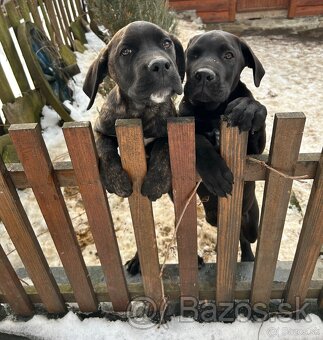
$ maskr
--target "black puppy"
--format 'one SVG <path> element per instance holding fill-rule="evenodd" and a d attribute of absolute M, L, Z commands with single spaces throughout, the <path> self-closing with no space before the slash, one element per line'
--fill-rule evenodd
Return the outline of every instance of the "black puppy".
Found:
<path fill-rule="evenodd" d="M 91 98 L 88 108 L 92 106 L 100 83 L 107 75 L 115 81 L 116 85 L 108 95 L 95 125 L 96 141 L 100 162 L 100 172 L 103 183 L 108 191 L 127 198 L 132 192 L 132 183 L 127 173 L 123 170 L 118 152 L 118 144 L 115 129 L 116 119 L 140 118 L 142 121 L 144 137 L 154 139 L 146 149 L 149 157 L 148 164 L 148 170 L 142 185 L 141 193 L 154 201 L 171 190 L 171 174 L 168 150 L 167 135 L 167 118 L 176 115 L 176 111 L 171 99 L 172 94 L 182 94 L 182 83 L 185 73 L 185 59 L 182 45 L 176 38 L 152 23 L 141 21 L 130 24 L 118 31 L 106 47 L 90 67 L 82 90 Z M 127 265 L 130 270 L 134 261 L 137 266 L 138 258 L 136 257 Z M 135 271 L 140 270 L 136 267 Z"/>
<path fill-rule="evenodd" d="M 197 192 L 204 206 L 207 222 L 215 226 L 217 222 L 217 196 L 225 196 L 232 191 L 233 175 L 219 154 L 219 137 L 221 116 L 223 115 L 231 126 L 238 126 L 241 131 L 249 131 L 248 147 L 247 154 L 259 154 L 263 152 L 265 145 L 265 128 L 266 108 L 254 99 L 251 93 L 240 80 L 240 75 L 245 66 L 253 69 L 254 84 L 258 87 L 265 72 L 261 64 L 248 45 L 237 37 L 227 32 L 214 30 L 194 37 L 190 40 L 186 53 L 186 67 L 187 81 L 184 88 L 184 97 L 180 105 L 179 114 L 183 116 L 194 116 L 196 127 L 196 153 L 197 169 L 203 181 Z M 243 208 L 240 240 L 242 255 L 242 261 L 253 261 L 254 257 L 249 242 L 254 242 L 257 238 L 259 214 L 258 204 L 255 195 L 255 182 L 246 182 L 244 188 Z"/>

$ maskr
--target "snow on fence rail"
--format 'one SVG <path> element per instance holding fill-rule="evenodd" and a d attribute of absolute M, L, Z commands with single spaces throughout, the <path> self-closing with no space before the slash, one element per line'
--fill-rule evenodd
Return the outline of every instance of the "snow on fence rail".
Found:
<path fill-rule="evenodd" d="M 179 226 L 177 237 L 179 265 L 166 265 L 162 282 L 159 278 L 160 268 L 151 202 L 140 194 L 140 189 L 146 170 L 143 136 L 140 120 L 118 120 L 116 127 L 123 165 L 131 177 L 134 191 L 129 200 L 142 274 L 132 278 L 125 272 L 121 261 L 106 193 L 100 180 L 97 155 L 91 125 L 87 122 L 66 122 L 63 128 L 72 163 L 51 163 L 38 124 L 13 124 L 9 131 L 22 164 L 5 164 L 0 159 L 0 216 L 24 264 L 25 268 L 34 286 L 23 287 L 2 249 L 0 249 L 0 302 L 7 302 L 17 314 L 30 315 L 33 311 L 33 303 L 41 302 L 49 312 L 64 312 L 66 302 L 77 302 L 82 311 L 96 311 L 99 301 L 111 301 L 115 311 L 125 311 L 130 301 L 137 296 L 149 297 L 159 306 L 166 295 L 170 301 L 177 301 L 182 296 L 188 296 L 203 300 L 215 300 L 217 304 L 249 298 L 251 304 L 260 303 L 268 304 L 271 299 L 283 299 L 295 308 L 296 297 L 302 303 L 308 298 L 315 298 L 322 305 L 321 291 L 323 282 L 322 263 L 318 260 L 323 239 L 323 154 L 298 154 L 305 120 L 302 113 L 276 114 L 272 141 L 269 155 L 251 157 L 246 155 L 247 134 L 222 124 L 221 139 L 221 153 L 236 177 L 231 197 L 219 199 L 217 263 L 208 264 L 199 271 L 197 265 L 197 236 L 196 203 L 194 199 L 190 203 Z M 194 122 L 191 118 L 176 118 L 168 121 L 168 127 L 175 212 L 177 219 L 196 183 L 195 159 Z M 237 263 L 243 184 L 246 180 L 265 180 L 264 200 L 255 263 Z M 314 181 L 295 257 L 293 263 L 277 263 L 278 253 L 293 177 L 306 175 Z M 86 268 L 60 188 L 71 185 L 79 186 L 101 263 L 100 267 Z M 15 188 L 32 188 L 62 261 L 66 277 L 62 274 L 63 268 L 49 268 Z M 268 166 L 279 171 L 272 171 Z"/>

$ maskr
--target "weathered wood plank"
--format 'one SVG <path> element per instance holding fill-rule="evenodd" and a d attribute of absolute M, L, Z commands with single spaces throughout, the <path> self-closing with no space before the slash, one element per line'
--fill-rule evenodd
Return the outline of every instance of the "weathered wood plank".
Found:
<path fill-rule="evenodd" d="M 72 6 L 71 1 L 65 0 L 64 0 L 64 4 L 65 10 L 67 15 L 68 23 L 67 27 L 69 28 L 70 24 L 73 20 L 72 15 L 73 12 L 71 12 L 72 10 Z"/>
<path fill-rule="evenodd" d="M 57 285 L 52 275 L 27 216 L 21 203 L 19 197 L 3 162 L 0 156 L 0 218 L 3 222 L 10 237 L 36 288 L 38 293 L 48 312 L 55 313 L 60 313 L 65 311 L 65 306 Z"/>
<path fill-rule="evenodd" d="M 52 4 L 54 6 L 55 14 L 56 12 L 57 21 L 59 25 L 60 29 L 60 31 L 63 41 L 67 46 L 68 44 L 68 39 L 66 29 L 63 18 L 63 16 L 60 10 L 60 6 L 58 4 L 56 0 L 49 0 Z M 62 0 L 58 1 L 61 2 Z"/>
<path fill-rule="evenodd" d="M 78 16 L 81 17 L 83 17 L 85 14 L 82 7 L 80 0 L 75 0 L 75 4 L 78 12 Z"/>
<path fill-rule="evenodd" d="M 236 13 L 237 1 L 235 0 L 229 0 L 229 6 L 228 10 L 229 14 L 229 21 L 234 21 L 235 19 Z"/>
<path fill-rule="evenodd" d="M 239 132 L 238 128 L 227 127 L 227 122 L 222 122 L 221 127 L 220 153 L 227 165 L 233 173 L 234 179 L 232 194 L 224 198 L 219 197 L 218 207 L 217 236 L 217 263 L 216 300 L 216 304 L 232 302 L 234 298 L 235 277 L 241 222 L 242 209 L 244 178 L 244 170 L 247 147 L 247 142 L 248 136 L 247 132 Z"/>
<path fill-rule="evenodd" d="M 50 40 L 55 44 L 57 44 L 56 34 L 48 16 L 48 14 L 44 3 L 43 0 L 31 0 L 32 1 L 35 3 L 38 1 L 38 4 L 44 19 L 45 24 L 50 37 Z M 36 7 L 36 4 L 35 5 Z"/>
<path fill-rule="evenodd" d="M 274 172 L 268 170 L 264 192 L 264 199 L 262 208 L 260 226 L 252 284 L 252 290 L 250 298 L 252 305 L 259 302 L 267 304 L 269 301 L 272 288 L 272 284 L 276 266 L 283 229 L 291 191 L 293 180 L 282 176 Z M 303 113 L 279 113 L 275 116 L 269 160 L 269 165 L 288 175 L 294 175 L 295 167 L 297 160 L 305 122 L 305 117 Z"/>
<path fill-rule="evenodd" d="M 22 16 L 25 21 L 30 21 L 30 13 L 27 1 L 25 0 L 18 0 L 19 9 Z"/>
<path fill-rule="evenodd" d="M 50 24 L 52 27 L 54 34 L 54 38 L 53 42 L 57 43 L 58 45 L 59 46 L 64 44 L 64 40 L 62 36 L 59 28 L 59 24 L 57 19 L 53 4 L 51 0 L 44 0 L 45 5 L 50 19 Z M 39 0 L 40 2 L 41 7 L 43 7 L 42 4 L 43 0 Z"/>
<path fill-rule="evenodd" d="M 298 298 L 301 306 L 304 302 L 317 260 L 319 256 L 323 242 L 323 152 L 321 158 L 313 184 L 311 192 L 303 222 L 303 224 L 296 251 L 293 264 L 287 285 L 285 296 L 285 300 L 295 309 L 296 305 L 296 298 Z"/>
<path fill-rule="evenodd" d="M 20 160 L 26 172 L 26 176 L 32 188 L 58 252 L 74 291 L 75 296 L 81 310 L 84 311 L 95 311 L 97 308 L 97 303 L 92 286 L 74 231 L 72 223 L 65 204 L 63 196 L 56 177 L 44 142 L 42 138 L 39 124 L 31 124 L 10 125 L 9 132 Z"/>
<path fill-rule="evenodd" d="M 0 63 L 0 98 L 3 104 L 9 103 L 14 101 L 15 99 L 15 97 L 10 86 L 4 71 L 2 66 Z"/>
<path fill-rule="evenodd" d="M 9 303 L 12 309 L 16 314 L 25 316 L 29 316 L 33 314 L 33 308 L 32 304 L 23 287 L 18 277 L 10 263 L 6 255 L 1 246 L 0 247 L 0 290 L 4 293 L 6 301 Z"/>
<path fill-rule="evenodd" d="M 179 11 L 190 10 L 209 11 L 219 11 L 228 10 L 229 4 L 229 0 L 221 0 L 217 1 L 211 0 L 198 1 L 194 0 L 185 0 L 183 1 L 178 1 L 170 2 L 169 6 L 173 9 Z"/>
<path fill-rule="evenodd" d="M 69 152 L 73 165 L 75 174 L 86 212 L 98 253 L 113 306 L 115 311 L 126 311 L 130 301 L 122 264 L 110 210 L 105 190 L 101 182 L 98 166 L 98 158 L 90 122 L 80 122 L 78 123 L 65 123 L 63 129 L 64 134 Z"/>
<path fill-rule="evenodd" d="M 30 12 L 34 21 L 34 22 L 38 28 L 39 29 L 43 32 L 44 32 L 44 30 L 40 16 L 38 10 L 38 4 L 37 0 L 27 0 L 27 4 Z M 24 1 L 26 0 L 22 0 L 20 1 Z"/>
<path fill-rule="evenodd" d="M 25 72 L 23 68 L 15 46 L 10 35 L 8 26 L 2 11 L 0 11 L 0 40 L 9 62 L 15 77 L 20 88 L 21 92 L 26 92 L 30 89 L 28 81 Z"/>
<path fill-rule="evenodd" d="M 172 173 L 172 183 L 176 225 L 184 208 L 187 200 L 190 196 L 196 184 L 195 153 L 195 126 L 193 118 L 176 118 L 168 120 L 168 133 L 170 157 Z M 187 208 L 177 231 L 177 243 L 180 279 L 181 296 L 199 297 L 198 277 L 197 244 L 197 223 L 196 196 L 194 196 Z"/>
<path fill-rule="evenodd" d="M 237 263 L 236 280 L 234 295 L 235 300 L 247 300 L 250 295 L 250 290 L 253 267 L 253 263 L 242 262 L 244 263 Z M 206 263 L 204 267 L 198 271 L 200 301 L 205 300 L 214 300 L 215 290 L 214 282 L 216 278 L 216 263 Z M 170 300 L 178 300 L 181 295 L 180 288 L 179 268 L 177 264 L 166 264 L 164 272 L 164 283 L 165 291 Z M 271 299 L 282 299 L 285 287 L 290 271 L 292 265 L 292 261 L 279 261 L 275 275 L 271 295 Z M 110 295 L 104 280 L 104 275 L 100 266 L 92 266 L 88 268 L 99 301 L 104 302 L 111 301 Z M 55 267 L 51 269 L 60 289 L 62 294 L 66 302 L 75 302 L 72 289 L 62 267 Z M 320 295 L 323 283 L 323 263 L 318 261 L 315 268 L 312 281 L 310 283 L 306 298 L 311 299 L 317 299 Z M 131 298 L 135 298 L 139 296 L 144 296 L 144 289 L 140 275 L 132 276 L 126 272 L 127 282 Z M 37 303 L 41 302 L 37 293 L 34 287 L 30 286 L 25 288 L 32 302 Z M 18 269 L 17 274 L 22 279 L 28 277 L 23 269 Z M 0 302 L 4 302 L 4 296 L 0 294 Z"/>
<path fill-rule="evenodd" d="M 308 179 L 314 179 L 320 156 L 320 153 L 310 153 L 308 154 L 300 154 L 296 166 L 294 175 L 297 176 L 308 175 Z M 55 173 L 61 187 L 72 186 L 76 186 L 77 182 L 74 173 L 73 167 L 71 162 L 54 162 L 53 165 Z M 21 189 L 29 188 L 30 186 L 24 172 L 22 165 L 19 163 L 6 164 L 12 180 L 16 188 Z M 247 160 L 245 167 L 245 173 L 244 175 L 245 181 L 256 181 L 265 180 L 266 172 L 266 168 L 259 164 Z M 262 161 L 268 162 L 268 155 L 254 155 L 252 157 Z M 197 173 L 197 182 L 199 178 Z"/>
<path fill-rule="evenodd" d="M 288 18 L 292 18 L 295 17 L 296 10 L 297 4 L 297 0 L 290 0 L 288 11 Z"/>
<path fill-rule="evenodd" d="M 11 26 L 15 31 L 18 26 L 20 22 L 21 16 L 21 15 L 18 11 L 15 3 L 13 2 L 15 1 L 10 1 L 5 4 L 5 8 L 8 16 L 9 22 Z"/>
<path fill-rule="evenodd" d="M 141 120 L 137 119 L 129 120 L 117 120 L 116 125 L 116 130 L 121 157 L 122 165 L 124 169 L 129 175 L 132 180 L 133 186 L 133 193 L 129 198 L 129 202 L 140 263 L 142 278 L 146 296 L 154 300 L 157 305 L 161 303 L 162 293 L 161 282 L 159 278 L 160 269 L 157 246 L 154 222 L 153 216 L 152 205 L 148 198 L 141 195 L 141 187 L 147 171 L 145 148 L 144 149 L 143 134 Z"/>
<path fill-rule="evenodd" d="M 65 7 L 62 1 L 58 1 L 59 8 L 62 16 L 63 22 L 65 29 L 65 33 L 69 42 L 70 46 L 73 46 L 73 39 L 70 32 L 70 24 L 68 20 L 67 14 L 66 13 L 67 9 L 65 9 Z"/>

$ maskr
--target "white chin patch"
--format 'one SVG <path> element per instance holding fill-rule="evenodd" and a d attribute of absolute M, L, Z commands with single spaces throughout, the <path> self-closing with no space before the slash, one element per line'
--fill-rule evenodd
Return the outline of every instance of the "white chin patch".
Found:
<path fill-rule="evenodd" d="M 166 101 L 166 100 L 169 96 L 171 91 L 169 90 L 163 90 L 152 94 L 151 93 L 150 100 L 156 103 L 162 103 Z"/>

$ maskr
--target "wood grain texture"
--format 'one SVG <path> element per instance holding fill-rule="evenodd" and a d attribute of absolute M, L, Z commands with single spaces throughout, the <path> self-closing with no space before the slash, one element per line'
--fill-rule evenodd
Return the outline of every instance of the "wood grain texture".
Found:
<path fill-rule="evenodd" d="M 314 179 L 317 167 L 320 157 L 320 153 L 309 153 L 307 154 L 300 154 L 296 166 L 294 175 L 297 176 L 307 175 L 309 179 Z M 76 186 L 77 184 L 72 164 L 68 160 L 63 162 L 53 162 L 53 166 L 55 174 L 61 187 L 72 186 Z M 16 188 L 23 189 L 30 187 L 22 166 L 20 163 L 11 163 L 7 165 L 7 169 Z M 244 175 L 245 181 L 258 181 L 265 180 L 266 176 L 266 168 L 260 164 L 251 161 L 247 159 L 245 167 L 245 171 Z M 268 155 L 250 155 L 252 157 L 265 162 L 268 163 Z M 197 180 L 199 179 L 199 175 L 197 173 Z"/>
<path fill-rule="evenodd" d="M 158 306 L 160 304 L 162 296 L 162 289 L 159 277 L 160 269 L 154 222 L 153 216 L 152 205 L 148 198 L 141 195 L 141 187 L 147 171 L 146 157 L 143 139 L 141 120 L 137 119 L 130 119 L 128 120 L 117 120 L 116 125 L 116 130 L 123 168 L 129 175 L 133 184 L 133 193 L 129 198 L 129 202 L 140 263 L 143 283 L 146 297 L 153 299 Z"/>
<path fill-rule="evenodd" d="M 0 247 L 0 288 L 3 294 L 5 295 L 6 301 L 10 306 L 16 315 L 29 316 L 33 314 L 33 306 L 20 281 L 1 246 Z"/>
<path fill-rule="evenodd" d="M 212 0 L 205 0 L 201 1 L 191 0 L 185 0 L 183 1 L 173 1 L 169 3 L 170 7 L 178 11 L 189 10 L 210 11 L 217 11 L 228 10 L 229 6 L 229 0 L 222 0 L 218 1 Z"/>
<path fill-rule="evenodd" d="M 18 0 L 19 10 L 21 14 L 25 21 L 30 21 L 30 13 L 27 1 L 25 0 Z"/>
<path fill-rule="evenodd" d="M 20 88 L 21 92 L 26 92 L 30 89 L 28 81 L 16 49 L 9 32 L 9 28 L 3 13 L 4 12 L 0 11 L 0 40 L 15 77 Z"/>
<path fill-rule="evenodd" d="M 267 304 L 270 299 L 272 284 L 274 276 L 285 219 L 290 197 L 293 179 L 285 178 L 278 174 L 268 170 L 264 193 L 264 197 L 261 215 L 259 232 L 252 284 L 252 289 L 250 299 L 252 305 L 259 302 Z M 287 113 L 283 114 L 276 114 L 274 121 L 274 125 L 270 150 L 269 165 L 288 175 L 293 175 L 295 170 L 305 122 L 305 117 L 303 113 Z"/>
<path fill-rule="evenodd" d="M 19 158 L 26 172 L 26 176 L 32 188 L 54 242 L 57 250 L 67 274 L 73 288 L 76 299 L 82 311 L 97 311 L 97 303 L 93 288 L 78 244 L 71 220 L 66 207 L 63 196 L 56 177 L 44 142 L 41 135 L 40 126 L 37 124 L 22 124 L 20 125 L 11 125 L 9 132 L 15 146 Z"/>
<path fill-rule="evenodd" d="M 225 10 L 221 11 L 197 11 L 197 15 L 202 19 L 204 23 L 221 22 L 225 22 L 230 21 L 230 14 L 228 10 Z"/>
<path fill-rule="evenodd" d="M 33 1 L 36 7 L 36 5 L 37 1 L 40 8 L 44 19 L 44 21 L 50 36 L 50 40 L 55 44 L 59 43 L 56 37 L 56 33 L 53 26 L 52 26 L 43 0 L 30 0 Z"/>
<path fill-rule="evenodd" d="M 287 9 L 289 5 L 289 0 L 237 0 L 237 12 L 245 12 L 266 10 Z"/>
<path fill-rule="evenodd" d="M 62 14 L 61 10 L 61 6 L 58 5 L 61 4 L 62 4 L 62 0 L 58 1 L 58 2 L 55 0 L 48 0 L 53 4 L 55 12 L 56 12 L 56 16 L 60 29 L 61 34 L 63 41 L 67 46 L 68 44 L 68 38 L 64 20 L 63 12 Z"/>
<path fill-rule="evenodd" d="M 323 243 L 323 152 L 321 158 L 313 184 L 311 192 L 303 222 L 303 224 L 298 243 L 286 290 L 285 297 L 286 302 L 290 304 L 295 310 L 296 304 L 296 298 L 298 298 L 301 305 L 304 303 L 316 263 L 319 257 L 321 248 Z"/>
<path fill-rule="evenodd" d="M 50 19 L 50 25 L 51 25 L 54 32 L 54 39 L 56 40 L 52 41 L 58 44 L 58 46 L 59 46 L 64 44 L 64 40 L 62 36 L 59 28 L 59 24 L 52 1 L 53 0 L 44 0 L 45 5 Z"/>
<path fill-rule="evenodd" d="M 232 302 L 234 298 L 235 278 L 240 232 L 241 222 L 244 179 L 244 170 L 247 147 L 247 140 L 248 136 L 247 132 L 240 133 L 238 128 L 227 127 L 227 122 L 222 122 L 221 127 L 220 153 L 227 165 L 232 171 L 234 178 L 232 193 L 225 198 L 219 198 L 218 207 L 217 236 L 217 259 L 216 300 L 216 304 Z"/>
<path fill-rule="evenodd" d="M 237 262 L 236 281 L 234 296 L 235 300 L 247 300 L 250 295 L 250 290 L 253 266 L 252 262 Z M 214 300 L 215 291 L 216 263 L 206 263 L 204 267 L 198 271 L 199 281 L 200 301 L 207 300 Z M 166 264 L 164 272 L 164 283 L 165 291 L 170 300 L 174 300 L 177 302 L 180 295 L 180 281 L 178 264 Z M 284 290 L 290 271 L 292 265 L 292 261 L 280 261 L 277 267 L 271 295 L 271 299 L 282 299 Z M 100 266 L 90 266 L 88 269 L 99 301 L 103 302 L 112 301 L 104 280 L 104 275 Z M 323 280 L 323 263 L 318 260 L 307 294 L 307 298 L 312 299 L 318 299 L 322 290 Z M 72 288 L 70 285 L 62 267 L 53 267 L 52 272 L 59 285 L 62 294 L 66 302 L 75 302 Z M 131 298 L 134 298 L 145 295 L 141 277 L 140 275 L 131 276 L 130 274 L 126 273 L 127 282 Z M 41 302 L 39 295 L 33 286 L 25 286 L 26 292 L 33 303 L 37 303 Z M 16 271 L 19 277 L 24 279 L 28 276 L 23 268 L 18 268 Z M 3 294 L 0 293 L 0 303 L 5 301 Z"/>
<path fill-rule="evenodd" d="M 70 6 L 73 6 L 68 4 L 72 2 L 71 1 L 65 0 L 64 1 L 64 5 L 68 21 L 68 26 L 67 26 L 69 29 L 70 24 L 73 20 L 72 18 L 72 14 Z"/>
<path fill-rule="evenodd" d="M 312 6 L 298 6 L 296 7 L 295 16 L 315 16 L 322 15 L 323 13 L 323 6 L 321 3 L 320 5 Z"/>
<path fill-rule="evenodd" d="M 193 191 L 196 184 L 195 151 L 195 124 L 193 118 L 175 118 L 168 120 L 168 133 L 170 157 L 172 174 L 172 183 L 176 225 L 185 206 L 186 202 Z M 197 247 L 197 221 L 196 196 L 194 196 L 187 208 L 177 231 L 177 243 L 179 267 L 181 296 L 199 297 L 198 274 Z"/>
<path fill-rule="evenodd" d="M 98 159 L 97 152 L 95 147 L 94 138 L 90 123 L 80 123 L 65 123 L 63 129 L 65 138 L 74 169 L 75 174 L 86 212 L 98 253 L 113 306 L 115 311 L 126 311 L 130 301 L 122 264 L 109 206 L 105 190 L 101 182 L 98 166 Z"/>
<path fill-rule="evenodd" d="M 10 237 L 28 273 L 36 288 L 38 293 L 48 312 L 53 313 L 61 313 L 65 311 L 65 307 L 64 302 L 44 256 L 38 242 L 15 188 L 6 169 L 1 157 L 0 158 L 0 218 L 3 222 Z"/>
<path fill-rule="evenodd" d="M 295 17 L 296 10 L 297 4 L 297 0 L 290 0 L 288 11 L 288 18 L 292 18 Z"/>
<path fill-rule="evenodd" d="M 38 28 L 39 29 L 43 32 L 44 32 L 44 30 L 40 16 L 38 10 L 38 5 L 37 0 L 27 0 L 27 4 L 30 12 L 34 21 L 34 22 Z M 24 1 L 26 0 L 22 0 L 20 1 Z"/>

